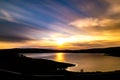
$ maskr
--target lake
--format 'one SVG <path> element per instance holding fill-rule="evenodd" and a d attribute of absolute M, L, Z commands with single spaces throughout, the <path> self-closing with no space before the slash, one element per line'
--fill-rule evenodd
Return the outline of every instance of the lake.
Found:
<path fill-rule="evenodd" d="M 65 62 L 75 64 L 77 65 L 75 67 L 71 67 L 67 69 L 70 71 L 80 72 L 81 68 L 82 70 L 83 68 L 84 72 L 92 72 L 101 71 L 103 72 L 116 70 L 120 70 L 120 57 L 106 56 L 105 55 L 101 53 L 102 54 L 98 53 L 39 53 L 41 54 L 37 53 L 28 53 L 23 55 L 25 55 L 25 56 L 39 59 L 40 58 L 52 60 L 60 62 Z"/>

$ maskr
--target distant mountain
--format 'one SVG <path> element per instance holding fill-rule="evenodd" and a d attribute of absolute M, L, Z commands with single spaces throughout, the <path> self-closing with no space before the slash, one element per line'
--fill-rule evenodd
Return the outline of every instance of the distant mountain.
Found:
<path fill-rule="evenodd" d="M 120 58 L 120 47 L 109 47 L 107 48 L 95 48 L 91 49 L 77 50 L 68 50 L 68 52 L 81 53 L 105 53 L 107 55 L 115 56 L 119 56 Z M 66 50 L 65 52 L 67 52 Z"/>
<path fill-rule="evenodd" d="M 109 47 L 105 48 L 95 48 L 89 49 L 75 50 L 61 50 L 47 49 L 31 48 L 20 48 L 8 49 L 4 49 L 0 50 L 0 53 L 50 53 L 61 52 L 74 53 L 105 53 L 106 55 L 119 56 L 120 56 L 120 47 Z"/>
<path fill-rule="evenodd" d="M 45 53 L 52 52 L 56 52 L 57 50 L 48 49 L 44 49 L 32 48 L 15 48 L 13 49 L 4 49 L 0 50 L 0 53 Z"/>

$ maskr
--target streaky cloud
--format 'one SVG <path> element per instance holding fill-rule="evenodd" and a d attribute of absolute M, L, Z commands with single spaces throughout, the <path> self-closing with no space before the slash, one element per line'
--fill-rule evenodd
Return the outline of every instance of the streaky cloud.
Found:
<path fill-rule="evenodd" d="M 52 1 L 44 0 L 0 0 L 0 43 L 3 45 L 0 47 L 18 47 L 31 47 L 50 48 L 54 48 L 58 47 L 57 43 L 55 42 L 58 40 L 64 39 L 65 43 L 62 48 L 71 49 L 86 48 L 95 47 L 99 47 L 112 46 L 119 45 L 120 37 L 120 26 L 120 1 L 118 0 L 67 0 L 50 0 Z M 7 46 L 7 43 L 11 45 Z"/>

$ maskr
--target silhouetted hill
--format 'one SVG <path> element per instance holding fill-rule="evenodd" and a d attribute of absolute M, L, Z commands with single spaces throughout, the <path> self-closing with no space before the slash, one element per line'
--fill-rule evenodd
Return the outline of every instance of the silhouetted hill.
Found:
<path fill-rule="evenodd" d="M 0 53 L 44 53 L 53 52 L 57 52 L 57 50 L 48 49 L 44 49 L 32 48 L 15 48 L 13 49 L 4 49 L 0 50 Z"/>
<path fill-rule="evenodd" d="M 64 72 L 68 72 L 65 70 L 69 67 L 75 66 L 74 64 L 59 62 L 54 61 L 50 60 L 42 59 L 38 59 L 26 57 L 24 55 L 16 53 L 17 54 L 12 54 L 8 53 L 2 54 L 1 52 L 0 57 L 0 71 L 1 69 L 4 70 L 8 70 L 21 73 L 26 74 L 42 74 L 40 75 L 45 74 L 57 74 L 59 71 L 59 73 Z"/>
<path fill-rule="evenodd" d="M 108 48 L 93 48 L 93 49 L 84 49 L 84 50 L 72 50 L 72 51 L 68 51 L 68 52 L 73 52 L 73 53 L 105 53 L 105 55 L 118 56 L 120 57 L 120 47 L 108 47 Z M 67 51 L 66 52 L 67 52 Z"/>
<path fill-rule="evenodd" d="M 63 52 L 67 52 L 80 53 L 105 53 L 107 55 L 115 56 L 119 56 L 120 58 L 120 47 L 110 47 L 106 48 L 95 48 L 91 49 L 77 50 L 67 50 Z"/>
<path fill-rule="evenodd" d="M 120 58 L 120 47 L 109 47 L 111 48 L 106 48 L 105 50 L 105 54 L 113 56 L 119 56 Z"/>
<path fill-rule="evenodd" d="M 88 49 L 74 50 L 59 50 L 49 49 L 45 49 L 31 48 L 21 48 L 7 49 L 0 50 L 0 53 L 51 53 L 60 52 L 73 53 L 105 53 L 106 55 L 119 56 L 120 56 L 120 47 L 110 47 L 106 48 L 96 48 Z"/>

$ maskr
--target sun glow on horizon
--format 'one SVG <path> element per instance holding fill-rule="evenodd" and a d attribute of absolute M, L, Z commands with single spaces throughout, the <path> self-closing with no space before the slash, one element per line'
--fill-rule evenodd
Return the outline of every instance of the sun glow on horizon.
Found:
<path fill-rule="evenodd" d="M 62 45 L 66 43 L 66 40 L 62 38 L 58 38 L 55 40 L 57 45 Z"/>

